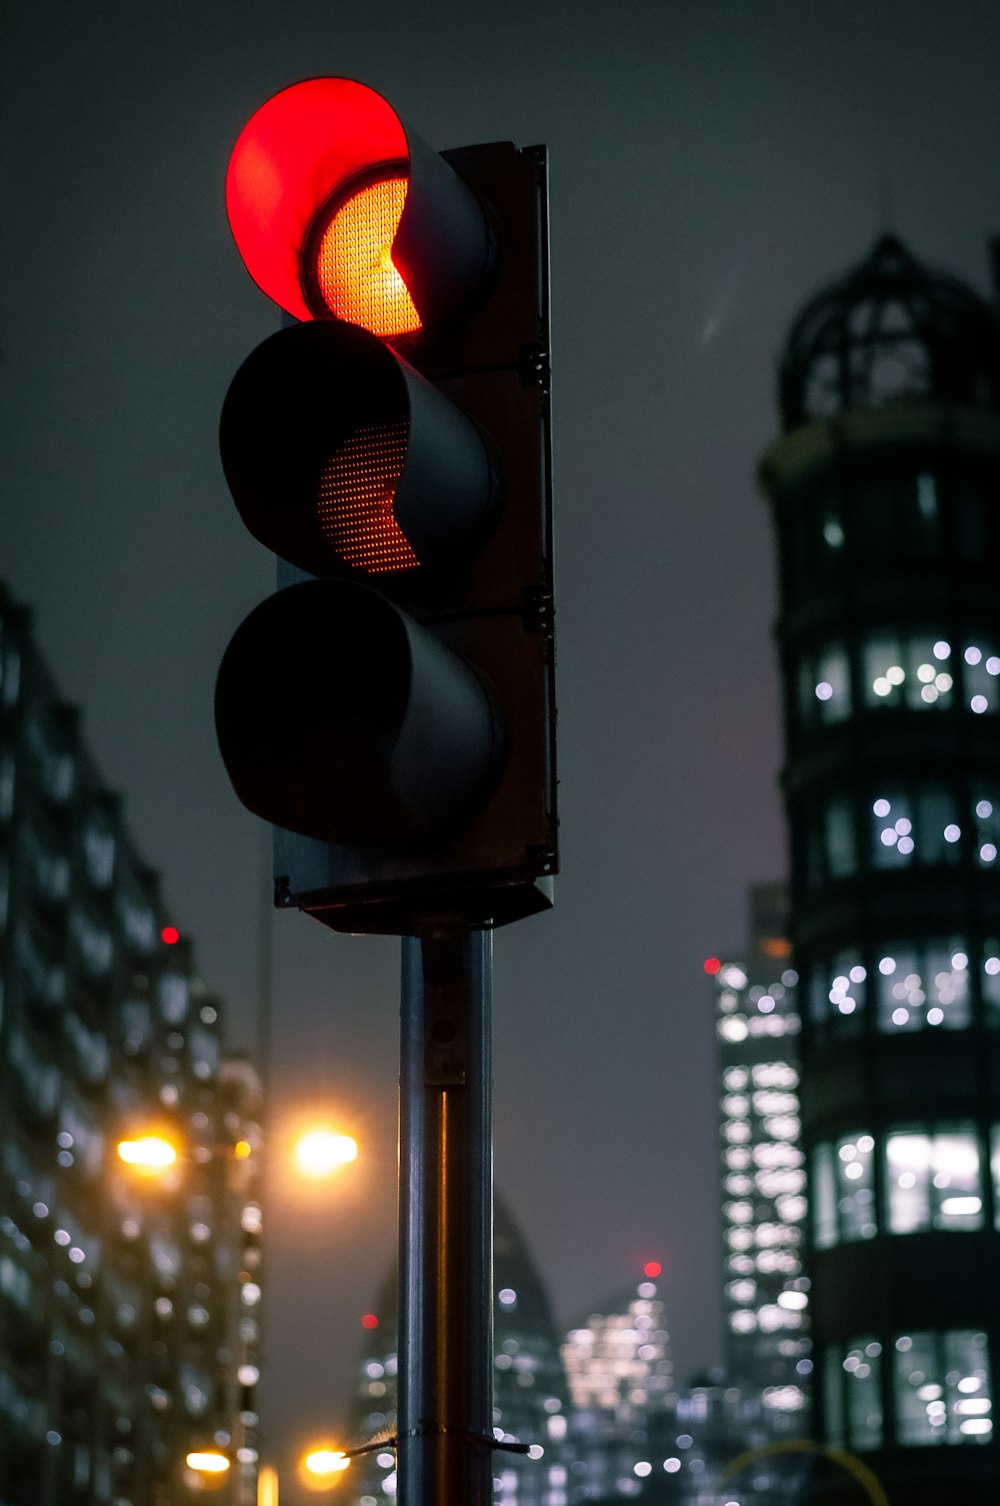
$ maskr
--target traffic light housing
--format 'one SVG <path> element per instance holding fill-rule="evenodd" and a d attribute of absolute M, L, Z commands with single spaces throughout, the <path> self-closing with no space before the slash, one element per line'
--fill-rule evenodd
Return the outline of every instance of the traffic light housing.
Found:
<path fill-rule="evenodd" d="M 500 143 L 434 153 L 375 91 L 348 79 L 311 79 L 282 91 L 255 113 L 236 142 L 227 179 L 227 208 L 238 249 L 257 284 L 286 312 L 285 325 L 248 356 L 229 389 L 219 430 L 223 465 L 237 508 L 252 533 L 278 556 L 278 591 L 249 614 L 224 655 L 216 690 L 216 729 L 226 770 L 242 803 L 274 826 L 276 904 L 299 907 L 337 930 L 415 934 L 445 917 L 476 925 L 501 924 L 548 907 L 557 864 L 546 170 L 545 150 Z"/>

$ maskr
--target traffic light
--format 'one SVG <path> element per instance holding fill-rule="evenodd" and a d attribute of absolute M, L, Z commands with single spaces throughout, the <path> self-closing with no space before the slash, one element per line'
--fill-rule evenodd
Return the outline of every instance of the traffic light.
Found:
<path fill-rule="evenodd" d="M 284 325 L 248 356 L 227 393 L 219 432 L 223 465 L 237 508 L 251 533 L 278 556 L 278 591 L 252 611 L 229 644 L 216 683 L 216 724 L 222 758 L 239 799 L 275 827 L 275 903 L 304 909 L 337 930 L 409 934 L 445 917 L 474 925 L 503 924 L 549 906 L 557 864 L 548 309 L 547 192 L 545 150 L 498 143 L 434 153 L 375 91 L 350 79 L 316 78 L 286 88 L 258 109 L 236 141 L 227 176 L 227 210 L 237 246 L 253 279 L 285 313 Z"/>

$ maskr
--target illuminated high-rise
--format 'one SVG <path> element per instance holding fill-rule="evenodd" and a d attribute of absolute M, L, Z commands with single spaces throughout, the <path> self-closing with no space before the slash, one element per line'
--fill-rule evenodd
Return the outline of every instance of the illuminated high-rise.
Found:
<path fill-rule="evenodd" d="M 641 1494 L 662 1480 L 663 1458 L 673 1453 L 677 1395 L 658 1262 L 648 1262 L 639 1280 L 587 1313 L 568 1332 L 561 1351 L 573 1403 L 571 1430 L 574 1455 L 571 1500 L 579 1501 Z"/>
<path fill-rule="evenodd" d="M 885 237 L 862 263 L 807 305 L 791 327 L 780 371 L 783 436 L 765 455 L 760 474 L 774 511 L 780 562 L 779 638 L 786 727 L 785 799 L 791 838 L 792 935 L 800 980 L 802 1140 L 810 1170 L 809 1275 L 818 1424 L 823 1440 L 862 1455 L 895 1500 L 921 1506 L 952 1499 L 973 1506 L 997 1501 L 1000 1463 L 991 1414 L 1000 1356 L 1000 1315 L 996 1276 L 1000 1251 L 1000 334 L 994 311 L 965 285 L 922 266 L 896 238 Z"/>
<path fill-rule="evenodd" d="M 79 713 L 60 698 L 37 648 L 29 614 L 0 587 L 0 1501 L 9 1506 L 171 1506 L 181 1498 L 186 1450 L 207 1443 L 244 1453 L 231 1477 L 233 1506 L 253 1502 L 257 1310 L 260 1296 L 256 1227 L 261 1210 L 244 1183 L 254 1175 L 247 1157 L 239 1174 L 226 1149 L 248 1135 L 256 1148 L 257 1095 L 251 1070 L 221 1060 L 222 1008 L 199 980 L 190 943 L 171 923 L 155 873 L 139 858 L 118 797 L 105 786 L 81 735 Z M 166 1132 L 181 1152 L 173 1171 L 148 1179 L 118 1160 L 116 1142 L 150 1130 Z"/>
<path fill-rule="evenodd" d="M 720 1144 L 723 1227 L 723 1290 L 727 1371 L 745 1387 L 758 1392 L 774 1432 L 802 1434 L 806 1424 L 812 1366 L 808 1333 L 808 1281 L 803 1268 L 806 1171 L 800 1136 L 797 975 L 790 966 L 787 933 L 787 891 L 783 885 L 757 885 L 751 890 L 750 937 L 743 955 L 705 963 L 715 985 L 717 1055 L 720 1083 Z"/>

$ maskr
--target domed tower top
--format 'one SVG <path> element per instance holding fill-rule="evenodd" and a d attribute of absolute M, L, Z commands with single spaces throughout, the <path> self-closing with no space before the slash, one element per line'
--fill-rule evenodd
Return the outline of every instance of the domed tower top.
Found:
<path fill-rule="evenodd" d="M 788 431 L 814 420 L 909 399 L 1000 410 L 1000 323 L 989 305 L 957 279 L 932 271 L 917 261 L 897 237 L 887 234 L 877 242 L 869 256 L 837 283 L 817 295 L 798 316 L 789 335 L 780 370 L 779 396 L 783 426 Z"/>

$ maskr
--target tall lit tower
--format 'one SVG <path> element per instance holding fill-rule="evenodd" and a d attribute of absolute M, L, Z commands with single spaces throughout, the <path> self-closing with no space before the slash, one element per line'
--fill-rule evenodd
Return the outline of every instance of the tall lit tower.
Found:
<path fill-rule="evenodd" d="M 810 1301 L 821 1437 L 864 1456 L 895 1500 L 914 1506 L 961 1498 L 964 1506 L 995 1501 L 1000 1467 L 991 1411 L 1000 1353 L 1000 1195 L 1000 590 L 1000 329 L 989 307 L 961 283 L 922 267 L 896 238 L 885 237 L 860 266 L 805 307 L 788 337 L 779 379 L 783 435 L 761 462 L 762 483 L 774 507 L 782 577 L 778 628 L 786 728 L 784 787 L 792 854 L 792 935 L 800 981 L 803 1138 L 811 1178 Z"/>
<path fill-rule="evenodd" d="M 717 1054 L 720 1082 L 720 1144 L 723 1227 L 723 1283 L 727 1371 L 759 1392 L 771 1431 L 800 1435 L 805 1430 L 812 1365 L 808 1332 L 808 1282 L 802 1262 L 806 1175 L 800 1140 L 797 977 L 789 962 L 790 944 L 787 939 L 787 888 L 780 884 L 759 884 L 750 892 L 750 936 L 745 952 L 737 958 L 710 958 L 705 965 L 715 984 Z"/>

